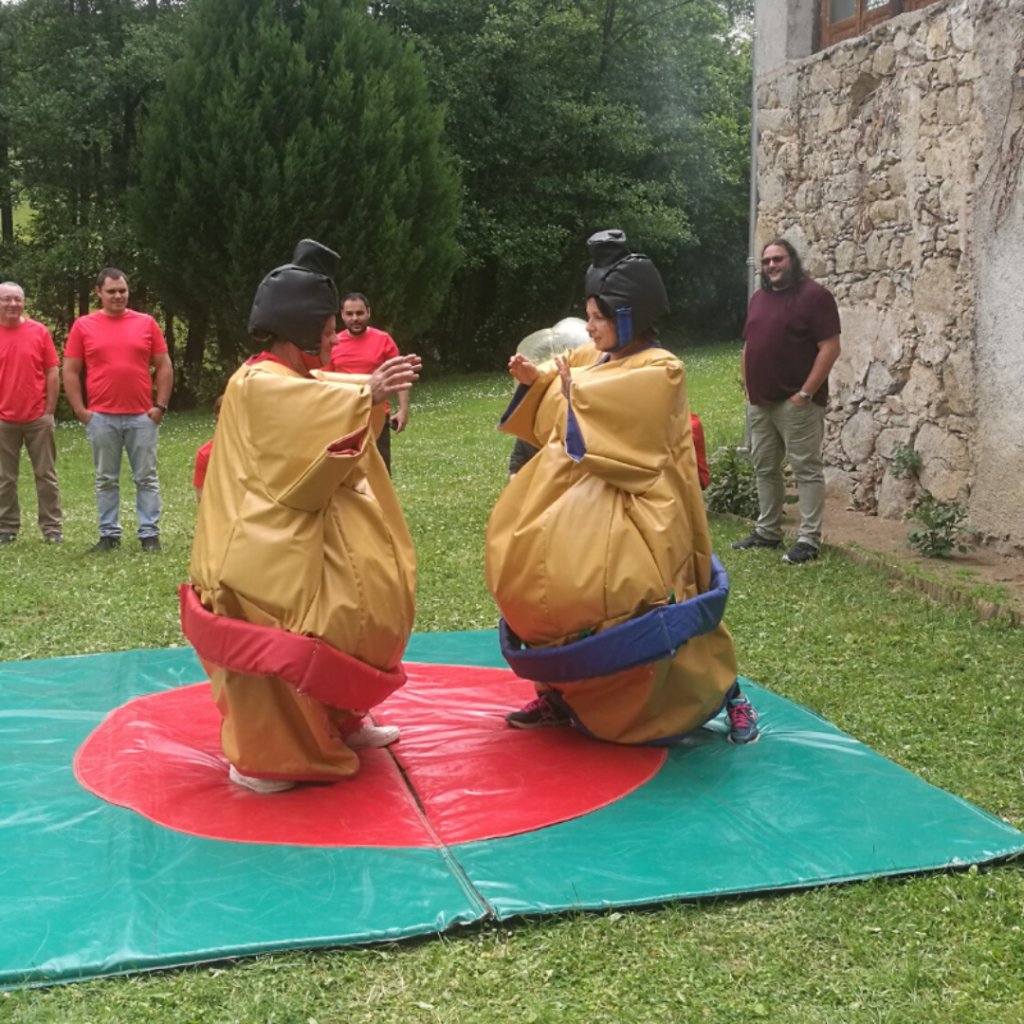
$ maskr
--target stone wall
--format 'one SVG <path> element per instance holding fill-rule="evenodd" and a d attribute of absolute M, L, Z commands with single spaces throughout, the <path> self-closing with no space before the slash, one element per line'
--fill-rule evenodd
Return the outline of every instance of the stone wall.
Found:
<path fill-rule="evenodd" d="M 948 0 L 885 22 L 867 34 L 766 74 L 758 79 L 758 247 L 776 234 L 788 238 L 803 256 L 807 272 L 835 293 L 843 323 L 843 353 L 832 373 L 826 447 L 829 488 L 863 509 L 897 517 L 908 505 L 914 490 L 892 473 L 891 457 L 896 441 L 912 445 L 924 459 L 919 483 L 940 499 L 968 503 L 973 523 L 995 542 L 1024 545 L 1024 200 L 1024 0 Z"/>

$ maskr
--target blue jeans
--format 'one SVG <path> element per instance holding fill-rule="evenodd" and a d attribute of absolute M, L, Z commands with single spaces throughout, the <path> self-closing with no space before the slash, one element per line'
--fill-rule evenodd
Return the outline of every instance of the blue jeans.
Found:
<path fill-rule="evenodd" d="M 119 539 L 122 533 L 118 517 L 120 498 L 119 481 L 123 449 L 127 453 L 136 490 L 137 535 L 139 539 L 158 536 L 161 506 L 157 468 L 157 446 L 159 427 L 145 414 L 106 414 L 94 412 L 86 427 L 96 470 L 96 491 L 100 536 Z"/>

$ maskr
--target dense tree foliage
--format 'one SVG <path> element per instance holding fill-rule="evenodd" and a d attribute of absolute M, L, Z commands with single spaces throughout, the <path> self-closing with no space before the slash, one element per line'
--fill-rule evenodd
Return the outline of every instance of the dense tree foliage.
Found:
<path fill-rule="evenodd" d="M 187 324 L 188 338 L 177 344 L 178 402 L 197 390 L 202 366 L 218 375 L 238 364 L 251 294 L 265 269 L 287 258 L 297 237 L 312 234 L 343 254 L 340 287 L 369 293 L 378 321 L 450 366 L 494 364 L 525 333 L 580 308 L 586 236 L 601 227 L 620 226 L 660 264 L 677 320 L 733 329 L 744 304 L 750 54 L 743 26 L 750 0 L 332 0 L 15 0 L 0 4 L 0 271 L 27 284 L 34 309 L 60 331 L 89 304 L 91 277 L 102 264 L 122 265 L 131 276 L 135 296 L 168 325 Z"/>
<path fill-rule="evenodd" d="M 154 106 L 144 135 L 137 217 L 151 276 L 161 294 L 191 322 L 190 365 L 201 357 L 201 332 L 208 319 L 216 332 L 222 361 L 232 366 L 244 349 L 249 308 L 257 284 L 269 268 L 287 261 L 298 238 L 314 237 L 341 253 L 340 287 L 365 292 L 401 337 L 424 330 L 445 295 L 460 253 L 453 237 L 458 220 L 458 180 L 441 142 L 442 112 L 430 99 L 423 65 L 410 44 L 367 15 L 365 5 L 339 0 L 194 0 L 186 27 L 183 57 L 169 69 L 164 92 Z"/>
<path fill-rule="evenodd" d="M 415 39 L 425 53 L 436 95 L 448 105 L 447 137 L 460 160 L 466 195 L 460 238 L 467 254 L 432 336 L 443 359 L 460 366 L 488 360 L 533 328 L 551 323 L 579 302 L 587 234 L 604 227 L 620 226 L 661 265 L 676 310 L 692 319 L 727 320 L 743 309 L 747 212 L 749 55 L 745 39 L 734 31 L 744 7 L 711 0 L 385 0 L 375 13 Z"/>
<path fill-rule="evenodd" d="M 169 61 L 175 56 L 181 14 L 180 3 L 158 0 L 24 0 L 3 8 L 0 23 L 0 121 L 6 146 L 0 146 L 0 198 L 31 215 L 16 245 L 11 212 L 4 212 L 3 252 L 5 276 L 16 276 L 32 292 L 33 308 L 58 328 L 66 328 L 75 316 L 88 310 L 93 276 L 103 265 L 116 264 L 133 273 L 137 265 L 137 248 L 126 208 L 126 195 L 134 180 L 138 133 L 148 100 L 159 87 Z"/>

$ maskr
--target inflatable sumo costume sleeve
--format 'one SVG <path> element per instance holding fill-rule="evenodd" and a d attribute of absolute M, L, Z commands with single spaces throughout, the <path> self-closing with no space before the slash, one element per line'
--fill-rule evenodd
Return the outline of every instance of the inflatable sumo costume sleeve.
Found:
<path fill-rule="evenodd" d="M 533 386 L 519 388 L 499 427 L 537 446 L 541 452 L 513 479 L 495 507 L 488 525 L 486 578 L 503 616 L 499 627 L 503 653 L 512 670 L 544 690 L 553 687 L 579 727 L 600 738 L 625 743 L 670 743 L 718 714 L 735 682 L 737 667 L 731 638 L 721 622 L 730 585 L 726 573 L 711 551 L 693 444 L 683 365 L 654 342 L 623 358 L 609 360 L 589 344 L 568 354 L 573 382 L 566 402 L 554 364 L 543 364 Z M 587 275 L 587 292 L 640 337 L 668 307 L 660 277 L 648 258 L 631 253 L 621 232 L 602 232 L 590 240 L 595 262 Z"/>
<path fill-rule="evenodd" d="M 265 352 L 242 365 L 228 384 L 217 428 L 190 563 L 191 586 L 181 588 L 182 629 L 210 674 L 215 701 L 223 716 L 222 743 L 227 758 L 242 774 L 274 779 L 333 781 L 358 770 L 358 757 L 343 742 L 365 714 L 406 681 L 401 661 L 414 616 L 415 561 L 411 542 L 397 500 L 370 433 L 374 407 L 366 379 L 319 372 L 305 377 Z M 249 326 L 259 342 L 298 339 L 304 349 L 317 350 L 325 322 L 338 306 L 330 251 L 311 242 L 302 242 L 292 263 L 269 274 L 259 288 Z"/>

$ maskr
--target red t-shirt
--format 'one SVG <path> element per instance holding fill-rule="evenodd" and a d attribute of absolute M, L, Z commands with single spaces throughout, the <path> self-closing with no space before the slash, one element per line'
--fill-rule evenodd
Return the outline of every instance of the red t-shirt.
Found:
<path fill-rule="evenodd" d="M 695 450 L 700 485 L 702 490 L 706 489 L 710 481 L 709 468 L 707 462 L 705 440 L 701 422 L 696 414 L 690 413 L 693 443 Z"/>
<path fill-rule="evenodd" d="M 0 327 L 0 420 L 15 423 L 27 423 L 40 417 L 45 413 L 46 371 L 60 364 L 49 332 L 44 325 L 25 317 L 17 328 Z"/>
<path fill-rule="evenodd" d="M 397 345 L 388 333 L 368 326 L 363 334 L 353 337 L 346 328 L 337 335 L 336 342 L 331 351 L 331 363 L 328 369 L 334 372 L 356 374 L 371 374 L 387 360 L 400 355 Z M 390 412 L 390 403 L 385 403 L 385 414 Z"/>
<path fill-rule="evenodd" d="M 149 368 L 154 355 L 168 352 L 160 327 L 151 316 L 132 310 L 127 310 L 119 317 L 109 317 L 101 310 L 77 319 L 72 326 L 64 352 L 65 357 L 84 360 L 88 391 L 88 408 L 92 411 L 109 414 L 145 414 L 153 405 L 153 383 Z"/>
<path fill-rule="evenodd" d="M 384 362 L 400 354 L 396 343 L 387 333 L 368 326 L 362 335 L 354 337 L 346 330 L 339 333 L 331 352 L 331 364 L 329 368 L 333 372 L 370 375 Z"/>
<path fill-rule="evenodd" d="M 193 482 L 193 486 L 200 489 L 204 487 L 205 479 L 213 444 L 213 438 L 199 448 L 196 454 L 195 461 Z"/>
<path fill-rule="evenodd" d="M 796 287 L 779 291 L 760 289 L 753 294 L 742 336 L 745 341 L 745 379 L 751 404 L 763 405 L 788 399 L 802 389 L 818 354 L 818 344 L 840 334 L 840 320 L 835 300 L 829 291 L 814 281 L 803 279 Z M 814 397 L 815 404 L 827 405 L 828 385 L 827 378 Z"/>

